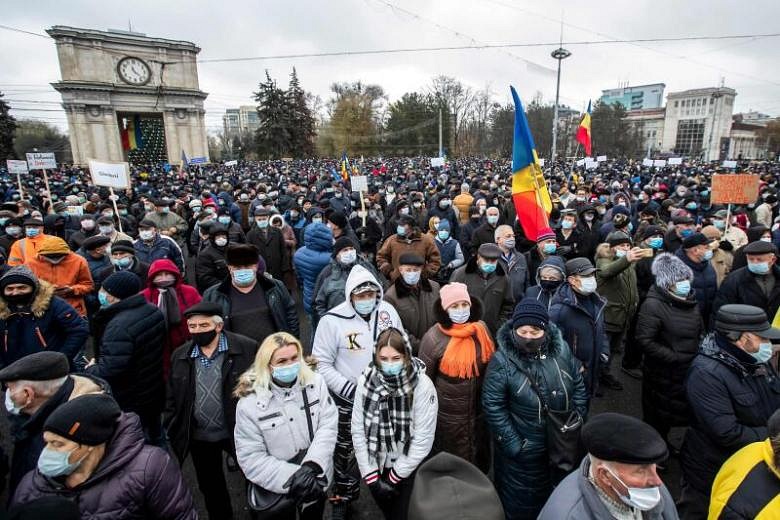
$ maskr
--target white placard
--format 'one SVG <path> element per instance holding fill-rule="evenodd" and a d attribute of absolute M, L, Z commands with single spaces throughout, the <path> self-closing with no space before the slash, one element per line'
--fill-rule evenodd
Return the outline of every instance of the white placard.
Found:
<path fill-rule="evenodd" d="M 677 157 L 677 158 L 672 157 L 674 158 L 669 158 L 667 162 L 668 162 L 669 165 L 681 165 L 682 163 L 682 158 Z"/>
<path fill-rule="evenodd" d="M 432 167 L 443 167 L 444 165 L 444 158 L 442 157 L 434 157 L 430 159 L 431 168 Z"/>
<path fill-rule="evenodd" d="M 646 159 L 643 159 L 642 165 L 647 167 L 651 167 L 654 165 L 652 159 L 644 158 Z"/>
<path fill-rule="evenodd" d="M 6 161 L 7 165 L 8 172 L 12 174 L 24 174 L 28 173 L 27 162 L 22 160 L 10 160 L 10 159 Z"/>
<path fill-rule="evenodd" d="M 601 156 L 597 156 L 596 161 L 599 162 L 606 162 L 607 160 L 607 156 L 605 155 L 599 155 Z"/>
<path fill-rule="evenodd" d="M 27 153 L 26 156 L 28 166 L 30 170 L 41 169 L 56 169 L 56 162 L 54 153 Z"/>
<path fill-rule="evenodd" d="M 585 163 L 585 159 L 579 159 L 581 160 L 577 160 L 576 163 L 577 166 L 583 166 Z"/>
<path fill-rule="evenodd" d="M 653 166 L 658 167 L 665 167 L 666 165 L 666 160 L 654 160 L 653 162 Z"/>
<path fill-rule="evenodd" d="M 368 188 L 367 177 L 365 176 L 350 176 L 351 187 L 353 192 L 367 192 Z"/>
<path fill-rule="evenodd" d="M 233 166 L 237 166 L 237 160 L 232 160 L 230 161 L 226 161 L 224 164 L 224 166 L 229 166 L 227 167 Z"/>
<path fill-rule="evenodd" d="M 94 185 L 122 189 L 129 188 L 129 168 L 128 163 L 124 162 L 118 163 L 106 163 L 92 160 L 88 160 L 89 168 L 92 179 Z"/>
<path fill-rule="evenodd" d="M 541 158 L 539 160 L 538 158 L 539 164 L 539 166 L 544 167 L 545 161 L 545 159 Z"/>
<path fill-rule="evenodd" d="M 722 163 L 722 167 L 727 168 L 732 168 L 732 169 L 737 167 L 737 161 L 731 160 L 724 160 Z"/>
<path fill-rule="evenodd" d="M 587 161 L 586 159 L 585 164 L 585 168 L 589 170 L 592 169 L 594 169 L 598 167 L 598 162 L 596 161 Z"/>

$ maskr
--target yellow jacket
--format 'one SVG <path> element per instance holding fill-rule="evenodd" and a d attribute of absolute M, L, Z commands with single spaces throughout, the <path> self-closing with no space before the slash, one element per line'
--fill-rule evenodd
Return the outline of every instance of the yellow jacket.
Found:
<path fill-rule="evenodd" d="M 724 463 L 714 481 L 708 519 L 713 520 L 725 519 L 776 520 L 780 519 L 780 471 L 774 463 L 774 456 L 769 438 L 765 441 L 752 443 L 739 450 Z"/>

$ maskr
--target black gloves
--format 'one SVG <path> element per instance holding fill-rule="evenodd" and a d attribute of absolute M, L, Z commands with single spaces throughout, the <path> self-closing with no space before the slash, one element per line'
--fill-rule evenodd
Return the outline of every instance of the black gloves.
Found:
<path fill-rule="evenodd" d="M 285 482 L 283 488 L 289 488 L 289 495 L 299 504 L 316 501 L 325 496 L 325 488 L 327 481 L 323 475 L 319 476 L 324 472 L 315 462 L 307 461 Z"/>
<path fill-rule="evenodd" d="M 387 502 L 396 498 L 400 494 L 397 488 L 389 482 L 383 478 L 380 478 L 368 486 L 373 495 L 377 501 Z"/>
<path fill-rule="evenodd" d="M 722 240 L 719 244 L 719 248 L 725 251 L 732 251 L 734 248 L 731 242 L 727 240 Z"/>

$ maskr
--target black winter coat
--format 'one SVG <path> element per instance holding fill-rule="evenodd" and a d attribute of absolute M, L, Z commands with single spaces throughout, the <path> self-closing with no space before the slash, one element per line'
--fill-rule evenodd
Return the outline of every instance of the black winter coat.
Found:
<path fill-rule="evenodd" d="M 282 281 L 284 272 L 288 270 L 291 264 L 282 233 L 277 229 L 269 226 L 266 230 L 265 236 L 257 226 L 253 226 L 246 236 L 247 243 L 251 244 L 258 248 L 260 254 L 265 261 L 267 272 L 277 279 Z"/>
<path fill-rule="evenodd" d="M 141 281 L 141 287 L 146 287 L 147 283 L 147 278 L 150 266 L 150 264 L 141 261 L 135 258 L 133 264 L 128 270 L 138 276 Z M 100 280 L 104 280 L 113 273 L 120 271 L 113 265 L 109 265 L 99 272 L 99 276 Z"/>
<path fill-rule="evenodd" d="M 687 432 L 681 451 L 681 463 L 684 479 L 695 489 L 709 497 L 715 476 L 725 461 L 738 450 L 750 443 L 765 440 L 768 436 L 766 424 L 769 418 L 780 406 L 780 380 L 769 364 L 757 364 L 754 358 L 715 333 L 706 337 L 689 371 L 686 386 L 687 397 L 691 407 L 691 427 Z"/>
<path fill-rule="evenodd" d="M 143 295 L 137 294 L 100 310 L 95 316 L 95 320 L 105 325 L 97 327 L 103 331 L 101 336 L 94 339 L 100 350 L 95 364 L 85 370 L 88 374 L 102 378 L 110 384 L 113 394 L 123 411 L 134 412 L 142 416 L 158 414 L 163 410 L 165 387 L 163 377 L 163 347 L 167 334 L 165 321 L 162 313 L 156 306 L 146 302 Z"/>
<path fill-rule="evenodd" d="M 201 295 L 211 286 L 221 283 L 229 274 L 225 257 L 225 248 L 220 248 L 210 243 L 197 255 L 196 266 L 196 286 Z"/>
<path fill-rule="evenodd" d="M 190 354 L 194 345 L 190 340 L 173 353 L 171 363 L 171 372 L 168 383 L 164 421 L 172 448 L 181 464 L 188 454 L 193 427 L 196 384 L 195 363 L 201 362 L 196 358 L 192 358 Z M 222 355 L 222 396 L 225 424 L 232 437 L 234 428 L 237 399 L 232 394 L 238 382 L 239 377 L 253 365 L 258 346 L 257 342 L 250 338 L 227 331 L 223 331 L 228 343 L 228 352 Z"/>
<path fill-rule="evenodd" d="M 491 225 L 486 221 L 474 231 L 471 240 L 471 247 L 475 255 L 481 245 L 487 243 L 495 243 L 495 230 L 501 223 L 497 223 L 495 227 Z"/>
<path fill-rule="evenodd" d="M 780 269 L 779 265 L 774 265 L 771 270 L 775 278 L 775 284 L 768 297 L 757 282 L 757 276 L 752 273 L 745 267 L 731 271 L 723 281 L 713 303 L 713 315 L 722 306 L 726 304 L 742 304 L 756 306 L 766 311 L 770 323 L 774 318 L 780 307 Z"/>
<path fill-rule="evenodd" d="M 712 305 L 718 290 L 717 281 L 717 274 L 709 261 L 701 262 L 694 262 L 685 254 L 685 250 L 681 248 L 674 255 L 684 262 L 694 272 L 694 278 L 691 284 L 693 290 L 700 309 L 702 318 L 706 324 L 709 324 L 710 317 L 712 310 Z"/>
<path fill-rule="evenodd" d="M 484 310 L 483 319 L 494 338 L 503 323 L 510 318 L 514 307 L 514 303 L 510 282 L 501 265 L 497 265 L 495 272 L 487 277 L 483 277 L 477 265 L 477 258 L 473 257 L 468 263 L 460 267 L 453 272 L 450 281 L 464 283 L 467 287 L 469 295 L 480 299 L 483 303 Z"/>
<path fill-rule="evenodd" d="M 689 420 L 689 413 L 685 390 L 685 379 L 690 365 L 697 353 L 704 327 L 696 300 L 690 295 L 688 299 L 683 300 L 673 296 L 667 291 L 653 285 L 640 309 L 634 338 L 644 357 L 642 387 L 642 404 L 646 415 L 653 414 L 671 426 L 686 426 Z"/>

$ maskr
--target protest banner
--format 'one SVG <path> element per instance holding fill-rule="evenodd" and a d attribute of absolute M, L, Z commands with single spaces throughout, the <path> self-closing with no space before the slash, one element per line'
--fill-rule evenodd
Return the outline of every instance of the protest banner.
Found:
<path fill-rule="evenodd" d="M 443 167 L 444 165 L 444 158 L 442 157 L 434 157 L 430 159 L 431 168 L 432 167 Z"/>
<path fill-rule="evenodd" d="M 731 160 L 724 160 L 722 163 L 722 167 L 726 168 L 735 169 L 737 165 L 737 161 Z"/>
<path fill-rule="evenodd" d="M 642 165 L 646 167 L 651 167 L 654 165 L 652 159 L 645 158 L 642 162 Z"/>
<path fill-rule="evenodd" d="M 93 183 L 97 186 L 102 186 L 120 189 L 125 189 L 129 187 L 129 183 L 128 174 L 129 170 L 128 163 L 124 162 L 118 163 L 106 163 L 93 160 L 88 160 L 89 168 Z"/>
<path fill-rule="evenodd" d="M 230 167 L 235 166 L 237 166 L 237 160 L 233 160 L 229 161 L 224 162 L 224 166 Z"/>
<path fill-rule="evenodd" d="M 748 204 L 756 202 L 758 197 L 759 181 L 759 176 L 750 174 L 717 174 L 712 176 L 712 183 L 710 199 L 712 204 Z"/>
<path fill-rule="evenodd" d="M 54 153 L 27 153 L 26 156 L 28 166 L 30 170 L 41 169 L 56 169 L 56 162 Z"/>
<path fill-rule="evenodd" d="M 599 162 L 606 162 L 607 160 L 607 156 L 605 155 L 599 155 L 601 156 L 597 156 L 596 161 Z"/>
<path fill-rule="evenodd" d="M 682 163 L 682 158 L 678 157 L 668 158 L 668 164 L 671 165 L 681 165 Z"/>
<path fill-rule="evenodd" d="M 22 160 L 6 160 L 7 168 L 9 173 L 14 174 L 24 174 L 28 173 L 28 169 L 27 162 Z"/>
<path fill-rule="evenodd" d="M 666 160 L 653 160 L 653 166 L 656 167 L 665 167 L 666 165 Z"/>

